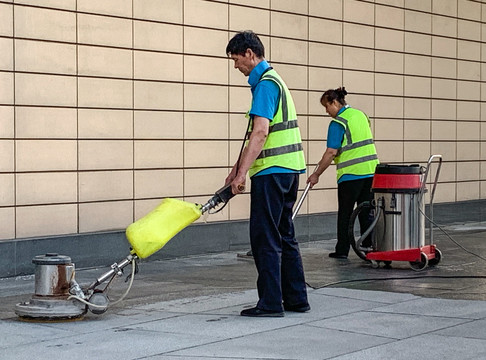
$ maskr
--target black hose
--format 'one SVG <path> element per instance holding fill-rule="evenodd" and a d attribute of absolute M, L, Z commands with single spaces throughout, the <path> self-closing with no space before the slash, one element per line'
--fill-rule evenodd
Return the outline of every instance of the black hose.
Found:
<path fill-rule="evenodd" d="M 361 259 L 366 260 L 366 254 L 359 249 L 360 243 L 362 242 L 362 238 L 365 238 L 372 230 L 376 224 L 378 219 L 378 215 L 368 229 L 365 231 L 358 241 L 355 240 L 354 230 L 354 226 L 356 219 L 359 215 L 363 208 L 367 207 L 367 208 L 371 207 L 370 201 L 365 201 L 358 205 L 355 209 L 351 215 L 348 228 L 348 237 L 350 244 L 354 251 Z"/>

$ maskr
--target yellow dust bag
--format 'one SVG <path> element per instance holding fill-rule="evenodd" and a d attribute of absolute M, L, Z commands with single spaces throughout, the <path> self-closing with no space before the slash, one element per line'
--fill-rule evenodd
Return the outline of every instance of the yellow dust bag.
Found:
<path fill-rule="evenodd" d="M 192 203 L 170 198 L 166 198 L 156 208 L 142 218 L 128 226 L 126 230 L 126 236 L 133 249 L 139 258 L 145 258 L 153 254 L 159 250 L 172 238 L 179 232 L 199 218 L 201 214 L 200 206 Z"/>

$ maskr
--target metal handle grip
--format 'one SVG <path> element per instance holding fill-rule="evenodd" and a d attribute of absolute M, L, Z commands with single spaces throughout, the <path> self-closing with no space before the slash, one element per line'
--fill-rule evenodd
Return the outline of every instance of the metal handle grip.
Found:
<path fill-rule="evenodd" d="M 310 183 L 308 183 L 296 206 L 293 212 L 292 216 L 292 220 L 294 220 L 300 209 L 305 199 L 310 188 Z"/>
<path fill-rule="evenodd" d="M 292 215 L 292 220 L 294 220 L 300 209 L 310 189 L 311 184 L 309 183 L 308 183 L 295 208 Z M 313 172 L 314 173 L 316 172 L 319 166 L 317 164 Z"/>

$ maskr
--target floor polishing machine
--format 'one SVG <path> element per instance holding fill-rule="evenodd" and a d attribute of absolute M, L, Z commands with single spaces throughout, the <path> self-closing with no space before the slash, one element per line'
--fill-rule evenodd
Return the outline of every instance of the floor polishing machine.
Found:
<path fill-rule="evenodd" d="M 126 230 L 126 236 L 131 246 L 130 254 L 120 262 L 111 265 L 111 269 L 99 277 L 86 288 L 82 288 L 75 280 L 75 267 L 69 256 L 52 253 L 35 256 L 32 261 L 35 265 L 35 293 L 29 301 L 20 303 L 15 306 L 15 312 L 21 319 L 42 320 L 57 320 L 76 319 L 85 315 L 89 309 L 93 314 L 103 314 L 109 307 L 121 301 L 129 293 L 137 268 L 137 260 L 145 258 L 160 250 L 164 245 L 180 231 L 195 221 L 203 214 L 213 209 L 224 207 L 229 200 L 234 196 L 229 184 L 216 191 L 205 205 L 196 204 L 169 198 L 164 199 L 161 204 L 145 216 L 130 225 Z M 107 294 L 107 290 L 114 279 L 123 275 L 123 269 L 131 264 L 130 282 L 126 293 L 119 299 L 111 304 Z M 244 191 L 243 185 L 239 190 Z"/>
<path fill-rule="evenodd" d="M 367 261 L 371 262 L 372 267 L 377 268 L 382 261 L 388 268 L 393 261 L 402 261 L 409 262 L 411 268 L 416 271 L 424 270 L 428 266 L 438 265 L 442 257 L 441 252 L 433 242 L 433 200 L 442 163 L 442 155 L 431 155 L 425 167 L 418 164 L 405 165 L 381 164 L 377 165 L 372 185 L 373 200 L 358 205 L 351 216 L 348 235 L 353 249 L 358 256 Z M 428 219 L 430 224 L 429 241 L 425 240 L 425 196 L 427 192 L 426 183 L 431 165 L 436 160 L 437 165 L 435 176 L 429 196 L 429 215 Z M 355 236 L 354 226 L 356 219 L 361 217 L 360 223 L 372 223 L 359 237 Z M 363 219 L 367 214 L 371 214 L 368 219 Z"/>

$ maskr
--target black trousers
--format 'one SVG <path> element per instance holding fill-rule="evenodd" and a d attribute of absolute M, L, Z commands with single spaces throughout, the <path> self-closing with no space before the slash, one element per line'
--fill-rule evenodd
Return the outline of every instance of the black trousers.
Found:
<path fill-rule="evenodd" d="M 271 174 L 252 177 L 251 181 L 250 234 L 251 247 L 258 274 L 257 285 L 259 299 L 257 307 L 264 310 L 275 311 L 283 311 L 282 302 L 289 306 L 307 304 L 307 294 L 302 261 L 298 244 L 295 236 L 292 218 L 292 210 L 297 197 L 299 174 Z"/>
<path fill-rule="evenodd" d="M 336 254 L 344 255 L 348 255 L 350 247 L 348 235 L 349 221 L 355 206 L 365 201 L 371 201 L 373 197 L 371 191 L 373 177 L 349 181 L 344 181 L 338 184 L 338 212 L 337 235 L 337 243 L 335 247 Z M 361 234 L 365 232 L 371 223 L 369 211 L 362 210 L 359 215 L 360 230 Z M 365 239 L 364 245 L 369 245 L 365 242 L 369 239 Z"/>

